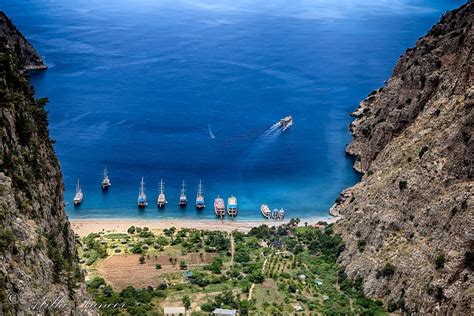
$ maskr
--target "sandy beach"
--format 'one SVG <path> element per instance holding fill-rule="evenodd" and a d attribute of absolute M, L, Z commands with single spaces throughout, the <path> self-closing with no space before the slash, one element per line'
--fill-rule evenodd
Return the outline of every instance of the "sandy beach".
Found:
<path fill-rule="evenodd" d="M 202 220 L 170 219 L 162 220 L 154 219 L 150 220 L 132 219 L 99 219 L 71 219 L 70 222 L 75 233 L 82 237 L 91 233 L 104 231 L 107 232 L 126 232 L 130 226 L 141 227 L 147 227 L 153 230 L 161 230 L 167 228 L 174 227 L 178 229 L 183 228 L 191 228 L 207 230 L 216 230 L 230 232 L 236 230 L 247 232 L 253 227 L 265 224 L 271 226 L 280 225 L 288 222 L 290 220 L 279 221 L 257 220 L 242 221 L 236 220 L 237 221 L 226 220 L 222 221 L 218 220 Z M 334 217 L 329 215 L 326 217 L 319 217 L 303 219 L 299 222 L 301 226 L 306 222 L 310 225 L 322 221 L 332 223 L 338 220 L 338 217 Z"/>

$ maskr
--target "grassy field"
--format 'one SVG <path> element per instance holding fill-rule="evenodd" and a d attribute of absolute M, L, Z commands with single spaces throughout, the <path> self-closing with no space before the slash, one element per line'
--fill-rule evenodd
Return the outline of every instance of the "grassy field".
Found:
<path fill-rule="evenodd" d="M 322 225 L 318 227 L 297 227 L 298 221 L 293 219 L 289 224 L 277 228 L 264 225 L 254 228 L 247 234 L 235 231 L 231 234 L 223 232 L 213 232 L 190 229 L 151 231 L 146 228 L 131 227 L 127 233 L 107 233 L 91 234 L 82 240 L 83 247 L 79 252 L 87 275 L 88 289 L 98 303 L 125 303 L 127 307 L 120 309 L 101 309 L 102 314 L 109 315 L 129 314 L 140 315 L 161 315 L 164 306 L 185 306 L 191 315 L 206 315 L 216 308 L 238 309 L 241 315 L 314 315 L 318 314 L 331 315 L 384 315 L 385 311 L 381 303 L 368 299 L 362 294 L 361 280 L 351 281 L 337 265 L 336 260 L 343 247 L 343 241 L 332 233 L 332 225 Z"/>

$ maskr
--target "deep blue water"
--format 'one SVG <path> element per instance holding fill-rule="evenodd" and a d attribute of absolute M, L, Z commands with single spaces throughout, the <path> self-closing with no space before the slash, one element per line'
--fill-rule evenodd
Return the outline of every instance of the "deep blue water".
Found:
<path fill-rule="evenodd" d="M 341 190 L 357 182 L 358 176 L 352 169 L 352 160 L 344 155 L 344 146 L 351 140 L 348 130 L 349 114 L 370 91 L 382 85 L 389 76 L 397 58 L 434 24 L 444 11 L 459 6 L 463 1 L 396 0 L 392 1 L 337 1 L 331 0 L 309 1 L 222 1 L 82 0 L 76 1 L 46 0 L 3 0 L 0 5 L 45 59 L 50 69 L 31 77 L 39 98 L 49 96 L 50 128 L 64 176 L 68 216 L 73 217 L 143 217 L 152 218 L 177 217 L 214 218 L 212 200 L 217 196 L 237 195 L 240 207 L 239 219 L 260 218 L 259 206 L 263 203 L 286 209 L 288 217 L 324 216 Z M 182 211 L 177 205 L 182 179 L 188 182 L 188 195 L 193 202 L 199 178 L 203 181 L 208 206 L 202 213 L 195 210 L 192 204 Z M 141 176 L 145 177 L 149 208 L 139 211 L 135 205 Z M 284 132 L 267 132 L 274 123 L 287 114 L 294 116 L 294 126 Z M 166 182 L 168 205 L 164 210 L 158 210 L 155 204 L 160 177 Z M 82 207 L 75 209 L 71 205 L 75 183 L 79 177 L 85 197 Z M 110 191 L 103 195 L 100 184 L 104 163 L 109 167 L 112 184 Z"/>

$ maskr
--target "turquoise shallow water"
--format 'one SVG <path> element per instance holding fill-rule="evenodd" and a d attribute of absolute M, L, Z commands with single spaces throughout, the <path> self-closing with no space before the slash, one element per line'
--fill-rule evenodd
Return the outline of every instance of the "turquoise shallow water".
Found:
<path fill-rule="evenodd" d="M 388 77 L 398 57 L 434 24 L 443 12 L 460 5 L 462 1 L 298 1 L 138 1 L 111 0 L 47 1 L 5 0 L 0 5 L 44 57 L 50 69 L 31 77 L 39 97 L 49 96 L 50 129 L 65 177 L 67 213 L 71 218 L 94 217 L 121 218 L 214 218 L 212 206 L 214 197 L 235 194 L 239 200 L 240 211 L 238 219 L 260 218 L 259 206 L 263 203 L 285 209 L 288 217 L 307 217 L 324 216 L 340 191 L 356 182 L 359 176 L 352 170 L 352 160 L 344 155 L 344 146 L 351 140 L 348 130 L 349 114 L 370 91 L 381 86 Z M 196 211 L 191 204 L 185 210 L 178 207 L 180 184 L 183 179 L 187 180 L 191 202 L 194 198 L 198 181 L 202 178 L 208 207 L 203 211 Z M 144 210 L 138 210 L 136 204 L 139 182 L 144 175 L 150 206 Z M 158 210 L 155 204 L 160 178 L 165 180 L 169 204 L 164 210 Z M 294 126 L 284 132 L 268 130 L 274 123 L 287 114 L 294 116 Z M 113 187 L 105 194 L 99 189 L 104 163 L 109 167 Z M 77 177 L 81 181 L 85 199 L 78 209 L 71 204 Z"/>

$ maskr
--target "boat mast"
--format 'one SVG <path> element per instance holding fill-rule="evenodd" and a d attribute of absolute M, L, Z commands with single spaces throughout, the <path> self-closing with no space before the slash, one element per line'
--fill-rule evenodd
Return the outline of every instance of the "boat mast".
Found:
<path fill-rule="evenodd" d="M 164 192 L 164 186 L 163 181 L 161 178 L 160 185 L 160 193 L 163 194 Z"/>
<path fill-rule="evenodd" d="M 76 194 L 80 192 L 81 191 L 80 187 L 79 178 L 77 181 L 76 190 Z"/>
<path fill-rule="evenodd" d="M 198 188 L 198 197 L 202 196 L 203 193 L 202 188 L 202 184 L 201 180 L 200 180 Z"/>
<path fill-rule="evenodd" d="M 185 182 L 183 179 L 181 194 L 184 195 L 185 195 Z"/>
<path fill-rule="evenodd" d="M 105 180 L 108 176 L 108 171 L 106 166 L 105 164 L 104 173 L 104 178 Z"/>
<path fill-rule="evenodd" d="M 140 195 L 144 195 L 144 183 L 145 185 L 144 180 L 144 179 L 143 176 L 141 182 Z"/>

